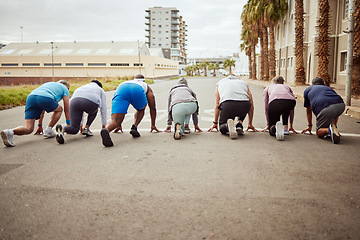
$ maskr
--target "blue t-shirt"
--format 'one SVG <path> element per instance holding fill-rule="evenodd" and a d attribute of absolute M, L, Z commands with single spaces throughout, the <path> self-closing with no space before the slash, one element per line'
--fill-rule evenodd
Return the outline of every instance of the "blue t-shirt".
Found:
<path fill-rule="evenodd" d="M 69 91 L 65 85 L 61 83 L 55 82 L 47 82 L 42 85 L 31 92 L 30 95 L 35 95 L 47 97 L 54 99 L 57 103 L 58 102 L 63 99 L 63 96 L 65 96 L 69 97 Z"/>
<path fill-rule="evenodd" d="M 304 107 L 306 107 L 310 106 L 313 112 L 316 116 L 320 113 L 320 111 L 327 107 L 327 106 L 339 103 L 343 103 L 343 99 L 331 88 L 324 85 L 313 85 L 305 89 L 304 94 Z"/>

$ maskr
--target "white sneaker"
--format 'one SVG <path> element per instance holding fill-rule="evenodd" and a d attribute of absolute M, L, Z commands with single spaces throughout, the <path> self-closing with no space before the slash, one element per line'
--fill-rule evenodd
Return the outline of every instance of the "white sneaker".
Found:
<path fill-rule="evenodd" d="M 9 129 L 4 129 L 6 130 L 1 131 L 1 136 L 3 140 L 5 146 L 10 147 L 14 147 L 15 145 L 12 140 L 13 140 L 13 134 L 11 134 Z"/>
<path fill-rule="evenodd" d="M 233 119 L 228 119 L 227 122 L 228 127 L 229 135 L 231 139 L 236 139 L 238 136 L 238 132 L 236 131 L 235 124 Z"/>
<path fill-rule="evenodd" d="M 288 126 L 286 125 L 284 125 L 283 128 L 284 135 L 289 135 Z"/>
<path fill-rule="evenodd" d="M 65 141 L 64 136 L 64 129 L 62 125 L 60 124 L 59 123 L 56 127 L 56 133 L 57 131 L 56 137 L 56 141 L 60 144 L 64 144 Z"/>
<path fill-rule="evenodd" d="M 180 123 L 176 123 L 175 126 L 174 139 L 177 140 L 181 139 L 181 125 Z"/>
<path fill-rule="evenodd" d="M 284 139 L 284 136 L 283 125 L 281 121 L 278 121 L 276 124 L 276 137 L 278 141 L 279 139 L 279 141 Z"/>
<path fill-rule="evenodd" d="M 91 130 L 85 127 L 82 132 L 82 135 L 91 136 L 93 136 L 93 133 L 90 131 Z"/>
<path fill-rule="evenodd" d="M 56 136 L 56 134 L 51 128 L 51 132 L 47 132 L 45 129 L 43 137 L 46 138 L 52 138 Z"/>

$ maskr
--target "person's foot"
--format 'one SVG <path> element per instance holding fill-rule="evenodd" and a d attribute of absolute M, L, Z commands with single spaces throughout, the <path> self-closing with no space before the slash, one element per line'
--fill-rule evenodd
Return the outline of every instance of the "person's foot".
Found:
<path fill-rule="evenodd" d="M 278 141 L 279 139 L 279 141 L 284 139 L 283 125 L 281 121 L 278 121 L 276 124 L 276 137 Z"/>
<path fill-rule="evenodd" d="M 289 135 L 288 126 L 286 125 L 283 126 L 283 131 L 284 135 Z"/>
<path fill-rule="evenodd" d="M 229 135 L 231 139 L 236 139 L 238 136 L 238 134 L 235 128 L 234 120 L 232 119 L 228 119 L 227 122 L 228 127 Z"/>
<path fill-rule="evenodd" d="M 236 125 L 236 131 L 238 134 L 239 135 L 243 135 L 244 134 L 243 127 L 243 126 L 239 121 Z"/>
<path fill-rule="evenodd" d="M 58 124 L 56 127 L 56 137 L 55 137 L 57 142 L 60 144 L 64 144 L 65 141 L 64 136 L 64 129 L 61 124 Z"/>
<path fill-rule="evenodd" d="M 140 137 L 140 133 L 137 131 L 137 127 L 133 124 L 131 128 L 130 133 L 134 139 L 135 138 Z"/>
<path fill-rule="evenodd" d="M 272 136 L 275 136 L 276 130 L 276 129 L 275 125 L 271 125 L 273 126 L 270 126 L 269 130 L 269 134 Z"/>
<path fill-rule="evenodd" d="M 105 128 L 103 128 L 100 132 L 100 134 L 102 138 L 102 142 L 105 147 L 112 147 L 113 145 L 113 143 L 110 137 L 109 131 Z"/>
<path fill-rule="evenodd" d="M 8 147 L 14 147 L 15 145 L 12 140 L 13 140 L 13 134 L 11 134 L 9 129 L 4 129 L 6 130 L 1 131 L 1 135 L 4 145 Z"/>
<path fill-rule="evenodd" d="M 188 125 L 185 125 L 184 128 L 184 134 L 189 134 L 191 131 Z"/>
<path fill-rule="evenodd" d="M 175 125 L 174 138 L 176 140 L 182 139 L 181 138 L 181 125 L 180 123 L 176 123 Z"/>
<path fill-rule="evenodd" d="M 44 130 L 44 134 L 43 137 L 46 138 L 52 138 L 56 136 L 56 134 L 52 129 L 49 131 Z"/>
<path fill-rule="evenodd" d="M 329 127 L 329 133 L 331 137 L 331 139 L 334 144 L 338 144 L 340 141 L 340 135 L 339 133 L 336 125 L 332 123 Z"/>
<path fill-rule="evenodd" d="M 85 127 L 82 132 L 82 135 L 91 136 L 93 136 L 93 133 L 90 131 L 91 130 Z"/>

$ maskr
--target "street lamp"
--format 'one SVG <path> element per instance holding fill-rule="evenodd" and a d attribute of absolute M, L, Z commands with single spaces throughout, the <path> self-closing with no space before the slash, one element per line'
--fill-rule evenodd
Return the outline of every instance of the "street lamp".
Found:
<path fill-rule="evenodd" d="M 23 28 L 24 27 L 20 26 L 21 32 L 21 43 L 23 43 L 23 31 L 22 33 Z"/>
<path fill-rule="evenodd" d="M 54 58 L 53 51 L 54 45 L 53 47 L 54 42 L 51 42 L 51 52 L 52 56 L 51 54 L 52 58 L 52 80 L 54 83 Z"/>

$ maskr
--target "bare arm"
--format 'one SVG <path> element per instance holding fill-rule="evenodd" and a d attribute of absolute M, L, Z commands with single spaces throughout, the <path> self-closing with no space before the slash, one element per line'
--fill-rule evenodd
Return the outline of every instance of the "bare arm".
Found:
<path fill-rule="evenodd" d="M 69 107 L 69 97 L 65 96 L 63 97 L 64 111 L 64 112 L 66 120 L 70 120 Z"/>
<path fill-rule="evenodd" d="M 148 91 L 146 95 L 148 101 L 148 105 L 150 109 L 151 127 L 151 133 L 154 130 L 158 132 L 161 132 L 156 128 L 155 124 L 156 120 L 156 106 L 155 97 L 151 88 L 149 87 L 148 86 Z"/>
<path fill-rule="evenodd" d="M 38 135 L 39 133 L 39 135 L 43 134 L 43 131 L 42 124 L 45 112 L 46 111 L 43 111 L 38 121 L 38 126 L 37 130 L 34 134 L 34 135 Z"/>
<path fill-rule="evenodd" d="M 218 123 L 220 112 L 219 108 L 218 108 L 220 104 L 219 105 L 220 100 L 220 96 L 218 90 L 218 88 L 216 88 L 215 96 L 215 100 L 216 104 L 215 102 L 214 116 L 214 120 L 215 124 L 214 122 L 213 124 L 208 131 L 213 131 L 211 130 L 216 129 L 218 132 Z"/>
<path fill-rule="evenodd" d="M 252 124 L 254 112 L 254 107 L 252 95 L 250 90 L 248 87 L 248 92 L 249 98 L 251 105 L 250 109 L 248 113 L 248 126 L 247 130 L 251 129 L 252 130 L 256 132 L 258 132 L 258 130 L 256 130 L 256 129 Z"/>
<path fill-rule="evenodd" d="M 306 133 L 308 130 L 311 135 L 312 133 L 311 134 L 312 126 L 312 111 L 310 106 L 309 106 L 307 107 L 306 108 L 306 114 L 308 123 L 308 127 L 301 132 L 302 133 Z"/>

